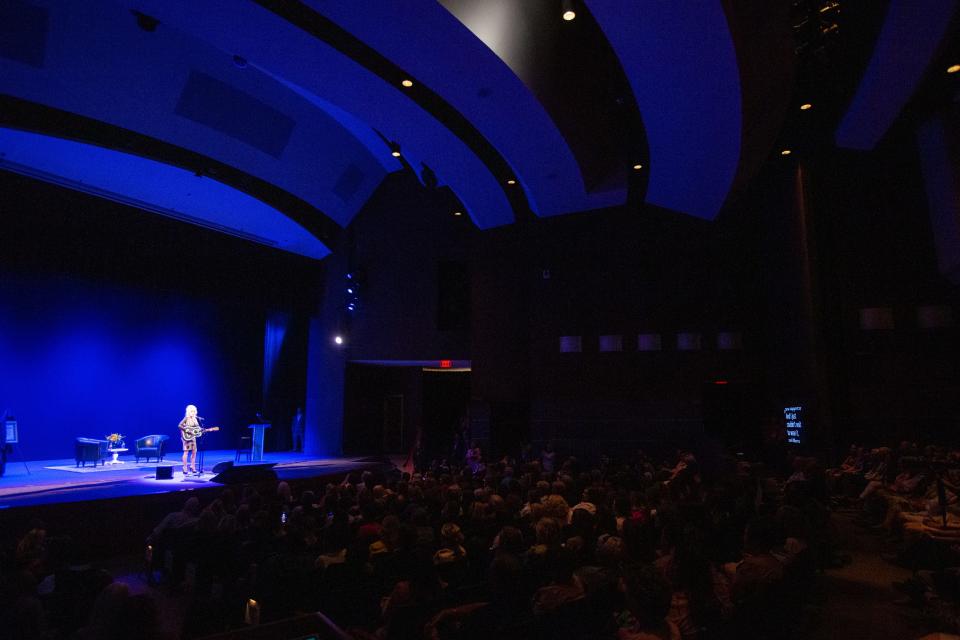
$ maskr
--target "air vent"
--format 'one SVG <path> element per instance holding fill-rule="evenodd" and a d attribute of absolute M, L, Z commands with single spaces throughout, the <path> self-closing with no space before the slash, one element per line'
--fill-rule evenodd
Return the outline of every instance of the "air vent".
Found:
<path fill-rule="evenodd" d="M 658 351 L 662 351 L 662 336 L 658 333 L 643 333 L 638 335 L 638 351 L 645 352 Z"/>
<path fill-rule="evenodd" d="M 293 119 L 245 92 L 201 72 L 192 71 L 175 109 L 176 114 L 211 128 L 252 146 L 274 157 L 280 158 L 289 140 L 296 122 Z"/>
<path fill-rule="evenodd" d="M 738 332 L 720 332 L 717 336 L 717 346 L 718 350 L 741 350 L 743 347 L 742 333 Z"/>
<path fill-rule="evenodd" d="M 601 335 L 599 338 L 599 352 L 619 352 L 623 351 L 623 335 Z"/>
<path fill-rule="evenodd" d="M 18 0 L 6 0 L 0 3 L 0 56 L 12 60 L 35 67 L 44 67 L 48 25 L 48 14 L 46 9 Z"/>
<path fill-rule="evenodd" d="M 677 349 L 680 351 L 701 351 L 702 335 L 697 332 L 684 332 L 677 334 Z"/>

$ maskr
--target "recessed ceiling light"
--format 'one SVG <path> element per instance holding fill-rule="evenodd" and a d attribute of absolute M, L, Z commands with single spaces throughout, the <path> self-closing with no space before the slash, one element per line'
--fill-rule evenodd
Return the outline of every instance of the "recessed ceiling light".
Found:
<path fill-rule="evenodd" d="M 453 215 L 458 217 L 463 215 L 461 211 L 455 211 L 454 210 Z"/>
<path fill-rule="evenodd" d="M 570 10 L 566 11 L 562 14 L 563 20 L 567 21 L 571 21 L 575 19 L 576 18 L 576 14 L 573 10 Z"/>
<path fill-rule="evenodd" d="M 516 184 L 516 181 L 514 179 L 511 179 L 507 180 L 507 182 L 508 185 L 512 185 Z"/>
<path fill-rule="evenodd" d="M 408 88 L 412 87 L 413 85 L 414 84 L 412 80 L 408 79 L 403 79 L 401 82 L 402 86 Z"/>
<path fill-rule="evenodd" d="M 810 103 L 805 103 L 800 106 L 801 111 L 802 110 L 807 110 L 811 109 L 813 105 Z"/>
<path fill-rule="evenodd" d="M 633 165 L 633 169 L 638 171 L 642 169 L 643 167 L 643 165 L 638 163 L 638 164 Z"/>
<path fill-rule="evenodd" d="M 398 158 L 401 157 L 401 154 L 399 150 L 395 150 L 391 152 L 391 155 Z"/>
<path fill-rule="evenodd" d="M 960 72 L 960 64 L 953 64 L 947 68 L 947 73 L 953 74 L 954 73 Z"/>
<path fill-rule="evenodd" d="M 793 152 L 789 149 L 783 149 L 780 153 L 782 156 L 786 156 L 791 154 Z"/>

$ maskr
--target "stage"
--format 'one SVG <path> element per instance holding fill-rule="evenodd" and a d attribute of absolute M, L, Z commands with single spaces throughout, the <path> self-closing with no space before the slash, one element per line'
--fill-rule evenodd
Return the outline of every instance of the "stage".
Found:
<path fill-rule="evenodd" d="M 204 452 L 204 475 L 200 477 L 183 477 L 179 451 L 168 457 L 158 465 L 174 467 L 173 480 L 156 480 L 157 462 L 136 464 L 132 455 L 121 456 L 122 464 L 110 464 L 77 468 L 74 459 L 28 461 L 24 462 L 8 459 L 5 476 L 0 477 L 0 510 L 48 504 L 100 500 L 176 492 L 222 486 L 211 482 L 211 469 L 220 462 L 234 462 L 235 452 L 231 450 L 213 450 Z M 293 452 L 269 452 L 264 454 L 263 463 L 272 463 L 279 480 L 294 480 L 341 475 L 357 470 L 384 470 L 393 466 L 381 459 L 365 458 L 320 458 Z M 249 464 L 241 456 L 241 462 L 234 465 L 240 468 Z"/>

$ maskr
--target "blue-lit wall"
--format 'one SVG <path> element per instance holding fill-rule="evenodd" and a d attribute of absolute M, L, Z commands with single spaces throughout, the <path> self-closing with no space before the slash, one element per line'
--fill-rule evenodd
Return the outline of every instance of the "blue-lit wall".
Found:
<path fill-rule="evenodd" d="M 257 327 L 242 327 L 246 321 L 212 304 L 195 299 L 52 276 L 4 276 L 0 285 L 0 409 L 7 408 L 19 419 L 23 454 L 30 459 L 71 458 L 75 436 L 99 438 L 117 430 L 133 439 L 151 433 L 177 434 L 177 424 L 187 403 L 196 404 L 210 425 L 234 420 L 236 410 L 246 408 L 244 366 L 230 343 Z M 227 446 L 229 431 L 208 434 L 204 442 L 208 447 Z"/>
<path fill-rule="evenodd" d="M 234 342 L 258 328 L 241 314 L 234 314 L 213 304 L 183 296 L 164 294 L 56 276 L 3 276 L 0 287 L 0 409 L 8 408 L 19 419 L 23 454 L 29 459 L 71 458 L 75 436 L 102 438 L 115 430 L 133 438 L 155 433 L 175 435 L 186 404 L 195 403 L 211 425 L 224 421 L 225 432 L 208 434 L 203 442 L 209 448 L 228 446 L 237 411 L 249 403 L 244 396 L 247 354 L 237 354 Z"/>
<path fill-rule="evenodd" d="M 303 405 L 306 349 L 306 317 L 315 309 L 322 264 L 309 259 L 0 170 L 0 412 L 7 408 L 20 420 L 23 455 L 33 460 L 72 457 L 75 436 L 101 437 L 116 430 L 132 438 L 155 433 L 171 434 L 176 455 L 177 424 L 187 403 L 196 404 L 208 423 L 223 430 L 203 436 L 206 448 L 233 448 L 258 410 L 286 429 L 296 406 Z M 271 386 L 264 398 L 265 318 L 276 313 L 290 314 L 290 324 L 271 370 Z M 267 451 L 275 451 L 289 441 L 275 427 L 268 436 Z"/>

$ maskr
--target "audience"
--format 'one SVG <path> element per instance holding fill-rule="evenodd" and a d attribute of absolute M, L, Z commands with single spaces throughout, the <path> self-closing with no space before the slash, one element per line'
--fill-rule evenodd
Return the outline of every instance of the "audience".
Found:
<path fill-rule="evenodd" d="M 780 478 L 771 475 L 771 465 L 728 458 L 701 461 L 693 451 L 678 451 L 663 461 L 637 451 L 625 459 L 607 455 L 592 467 L 547 445 L 538 457 L 526 446 L 520 459 L 480 460 L 477 446 L 463 466 L 438 460 L 412 474 L 351 473 L 338 484 L 297 483 L 226 489 L 205 505 L 194 495 L 145 536 L 150 576 L 158 576 L 161 592 L 192 594 L 179 637 L 190 638 L 243 626 L 245 603 L 257 601 L 261 623 L 319 610 L 355 638 L 575 638 L 684 639 L 789 637 L 818 571 L 838 562 L 830 509 L 858 509 L 861 524 L 901 545 L 895 559 L 922 570 L 916 579 L 898 585 L 910 602 L 924 606 L 941 596 L 955 603 L 960 587 L 960 477 L 957 452 L 902 443 L 894 449 L 851 447 L 842 465 L 826 471 L 815 457 L 795 457 Z M 12 605 L 1 622 L 12 637 L 97 639 L 159 635 L 157 602 L 149 595 L 132 595 L 126 586 L 83 560 L 68 538 L 51 537 L 40 523 L 23 535 L 15 551 L 4 556 L 3 601 Z M 932 543 L 942 564 L 928 566 Z"/>

